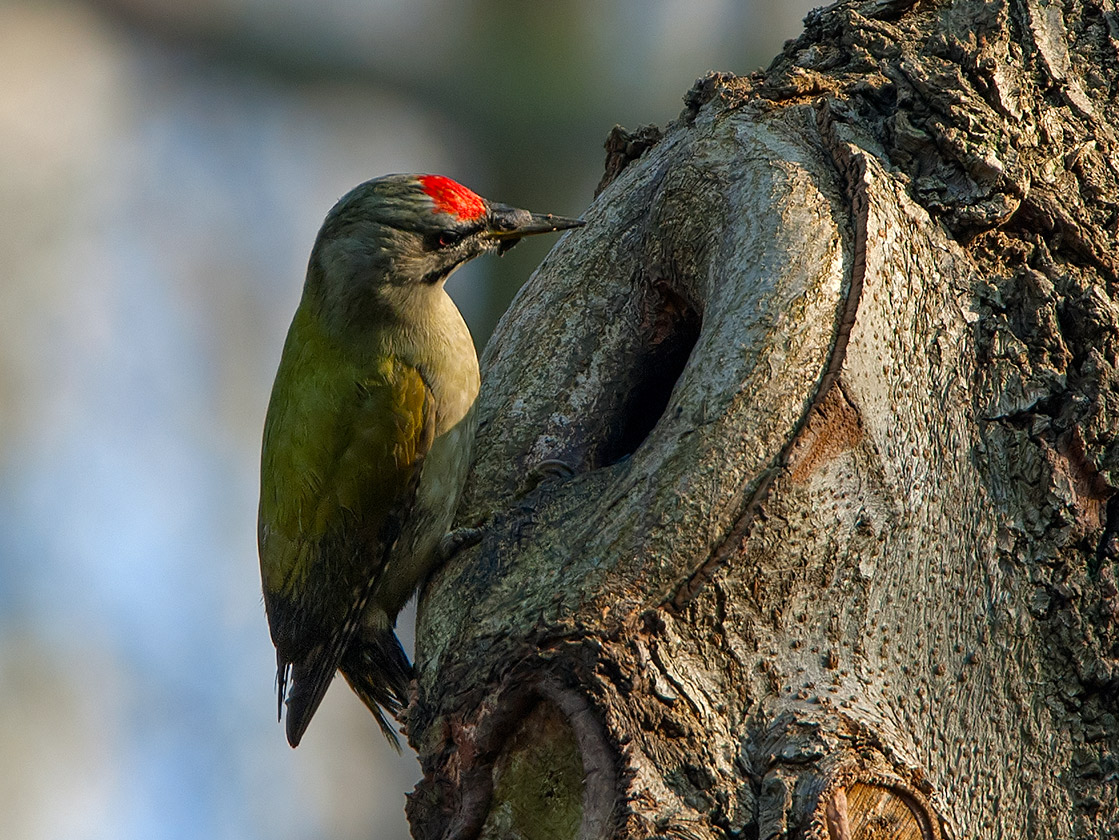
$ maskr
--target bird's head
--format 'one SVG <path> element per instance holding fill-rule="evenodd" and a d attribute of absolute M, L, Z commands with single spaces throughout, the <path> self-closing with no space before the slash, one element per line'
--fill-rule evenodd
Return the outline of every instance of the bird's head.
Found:
<path fill-rule="evenodd" d="M 379 298 L 395 299 L 439 287 L 459 265 L 486 252 L 502 253 L 526 236 L 582 226 L 582 221 L 522 210 L 487 200 L 449 178 L 436 175 L 388 175 L 362 183 L 341 198 L 326 216 L 311 255 L 308 278 L 330 309 L 347 308 L 361 299 L 372 304 Z"/>

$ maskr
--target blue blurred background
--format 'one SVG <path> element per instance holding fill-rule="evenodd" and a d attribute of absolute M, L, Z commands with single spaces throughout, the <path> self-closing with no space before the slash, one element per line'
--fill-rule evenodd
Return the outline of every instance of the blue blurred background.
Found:
<path fill-rule="evenodd" d="M 746 73 L 768 62 L 813 3 L 730 0 L 637 0 L 524 3 L 471 0 L 115 0 L 79 3 L 0 1 L 0 610 L 0 835 L 18 840 L 159 840 L 163 838 L 406 838 L 403 801 L 420 774 L 414 755 L 394 756 L 359 701 L 341 683 L 331 691 L 299 751 L 289 750 L 275 718 L 273 655 L 260 599 L 254 537 L 259 436 L 269 388 L 316 228 L 335 199 L 362 179 L 393 171 L 433 171 L 455 177 L 488 197 L 545 212 L 580 215 L 602 171 L 602 142 L 613 125 L 664 124 L 678 115 L 691 82 L 712 68 Z M 527 241 L 502 260 L 476 261 L 449 284 L 481 346 L 512 295 L 551 243 Z M 410 647 L 412 616 L 406 614 L 400 633 Z"/>

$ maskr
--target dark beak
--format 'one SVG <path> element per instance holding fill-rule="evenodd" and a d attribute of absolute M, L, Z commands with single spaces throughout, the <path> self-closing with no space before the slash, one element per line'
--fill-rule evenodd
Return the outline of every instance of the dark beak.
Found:
<path fill-rule="evenodd" d="M 583 226 L 585 221 L 546 214 L 538 214 L 500 204 L 492 204 L 490 209 L 488 230 L 484 233 L 485 238 L 500 240 L 502 252 L 525 236 L 559 231 Z"/>

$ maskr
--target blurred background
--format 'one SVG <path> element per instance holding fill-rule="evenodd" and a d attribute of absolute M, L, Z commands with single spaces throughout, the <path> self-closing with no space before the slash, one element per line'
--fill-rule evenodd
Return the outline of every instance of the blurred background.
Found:
<path fill-rule="evenodd" d="M 602 172 L 602 144 L 613 125 L 664 124 L 679 115 L 683 93 L 708 69 L 748 72 L 766 64 L 800 28 L 812 0 L 570 0 L 554 4 L 463 0 L 111 0 L 88 2 L 0 2 L 0 835 L 9 840 L 407 838 L 403 799 L 420 775 L 414 755 L 394 756 L 357 698 L 340 682 L 328 695 L 299 751 L 290 751 L 275 717 L 274 658 L 260 598 L 254 535 L 259 440 L 266 403 L 286 327 L 298 300 L 307 254 L 325 212 L 350 186 L 380 173 L 413 171 L 446 173 L 491 198 L 540 211 L 578 216 Z M 461 270 L 449 285 L 481 348 L 503 309 L 555 238 L 543 238 Z M 402 616 L 401 637 L 411 646 L 412 614 Z"/>

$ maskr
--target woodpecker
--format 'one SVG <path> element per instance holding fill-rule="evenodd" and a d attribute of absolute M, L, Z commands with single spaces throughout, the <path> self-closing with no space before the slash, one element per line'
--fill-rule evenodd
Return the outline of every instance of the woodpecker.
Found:
<path fill-rule="evenodd" d="M 405 705 L 412 668 L 394 632 L 396 615 L 437 561 L 439 544 L 449 527 L 465 475 L 474 429 L 473 405 L 480 385 L 478 362 L 469 329 L 443 286 L 449 275 L 464 262 L 487 252 L 503 253 L 525 236 L 580 227 L 580 220 L 533 213 L 486 200 L 453 180 L 438 175 L 387 175 L 356 186 L 329 211 L 312 248 L 301 299 L 287 335 L 266 416 L 262 447 L 258 542 L 265 608 L 277 656 L 278 716 L 287 704 L 286 737 L 297 747 L 338 669 L 369 709 L 392 745 L 400 749 L 391 721 Z"/>

